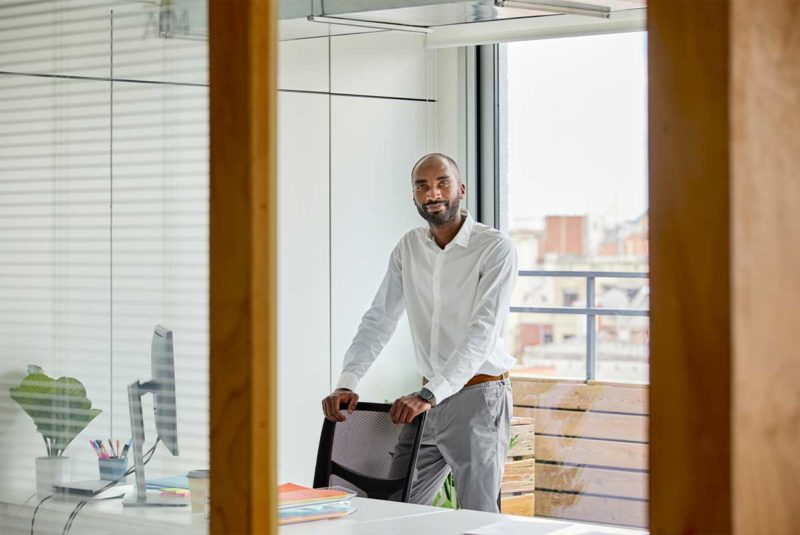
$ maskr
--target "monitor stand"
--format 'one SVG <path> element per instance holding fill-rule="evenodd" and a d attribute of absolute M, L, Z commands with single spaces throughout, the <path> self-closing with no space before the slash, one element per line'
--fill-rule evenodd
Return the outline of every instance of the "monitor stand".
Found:
<path fill-rule="evenodd" d="M 146 492 L 144 468 L 143 451 L 145 437 L 144 432 L 142 406 L 141 400 L 143 395 L 153 392 L 152 382 L 142 384 L 137 381 L 128 386 L 129 407 L 132 435 L 132 441 L 135 475 L 135 492 L 128 493 L 122 503 L 127 507 L 137 507 L 160 506 L 179 507 L 188 505 L 187 499 L 180 497 L 161 496 L 160 491 Z"/>
<path fill-rule="evenodd" d="M 122 501 L 123 506 L 130 507 L 149 507 L 153 506 L 160 507 L 183 507 L 190 504 L 185 497 L 176 497 L 162 496 L 158 490 L 151 490 L 146 492 L 144 501 L 140 501 L 137 492 L 129 492 Z"/>

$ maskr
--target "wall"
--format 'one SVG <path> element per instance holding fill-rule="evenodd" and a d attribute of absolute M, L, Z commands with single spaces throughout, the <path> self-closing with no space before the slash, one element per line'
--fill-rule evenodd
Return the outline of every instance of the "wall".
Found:
<path fill-rule="evenodd" d="M 448 92 L 441 110 L 437 88 L 453 89 L 457 72 L 456 51 L 427 52 L 423 35 L 390 31 L 289 40 L 280 43 L 279 84 L 279 297 L 279 359 L 280 391 L 279 456 L 280 480 L 311 484 L 322 417 L 320 400 L 335 387 L 348 346 L 385 273 L 390 252 L 404 232 L 424 224 L 413 206 L 409 170 L 420 156 L 435 149 L 457 153 L 457 95 Z M 420 380 L 413 363 L 413 353 L 407 321 L 402 319 L 393 338 L 358 388 L 362 400 L 385 402 L 419 388 Z"/>

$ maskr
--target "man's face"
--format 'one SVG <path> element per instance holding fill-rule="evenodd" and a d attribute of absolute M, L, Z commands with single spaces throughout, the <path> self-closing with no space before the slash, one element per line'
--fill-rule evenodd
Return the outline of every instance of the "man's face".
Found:
<path fill-rule="evenodd" d="M 424 162 L 418 166 L 413 177 L 414 201 L 418 211 L 422 217 L 432 225 L 439 226 L 446 224 L 456 218 L 459 212 L 460 200 L 465 191 L 465 187 L 455 175 L 445 160 L 435 158 Z"/>

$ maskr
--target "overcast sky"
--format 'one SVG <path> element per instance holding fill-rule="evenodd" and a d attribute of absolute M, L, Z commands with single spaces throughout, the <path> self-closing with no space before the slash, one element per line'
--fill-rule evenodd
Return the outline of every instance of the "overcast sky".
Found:
<path fill-rule="evenodd" d="M 548 39 L 508 44 L 508 99 L 509 224 L 514 229 L 514 218 L 550 215 L 603 215 L 613 222 L 634 218 L 647 209 L 646 32 L 572 38 Z"/>

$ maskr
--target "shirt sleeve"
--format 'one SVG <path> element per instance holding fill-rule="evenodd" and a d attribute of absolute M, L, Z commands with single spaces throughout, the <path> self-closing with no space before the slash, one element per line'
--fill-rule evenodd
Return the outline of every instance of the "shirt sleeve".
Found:
<path fill-rule="evenodd" d="M 404 310 L 401 247 L 399 243 L 392 252 L 386 274 L 369 309 L 362 318 L 356 334 L 349 348 L 345 353 L 343 369 L 336 387 L 355 390 L 358 383 L 378 356 L 395 331 L 397 323 Z"/>
<path fill-rule="evenodd" d="M 490 251 L 486 258 L 484 267 L 478 283 L 477 293 L 468 325 L 467 331 L 438 374 L 431 378 L 425 386 L 434 394 L 437 404 L 458 392 L 469 379 L 474 375 L 494 349 L 500 330 L 498 326 L 499 318 L 508 313 L 512 293 L 517 274 L 517 264 L 516 251 L 511 240 L 505 239 Z"/>

